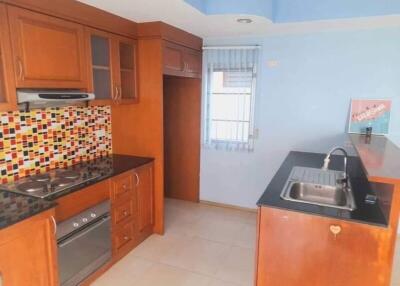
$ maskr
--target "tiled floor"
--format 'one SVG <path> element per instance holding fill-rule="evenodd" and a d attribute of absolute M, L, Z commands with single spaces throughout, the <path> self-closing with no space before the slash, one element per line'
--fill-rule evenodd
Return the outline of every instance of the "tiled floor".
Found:
<path fill-rule="evenodd" d="M 115 265 L 94 283 L 95 286 L 153 286 L 157 285 L 168 286 L 249 286 L 253 285 L 256 224 L 256 214 L 248 212 L 174 200 L 166 200 L 166 232 L 164 236 L 153 235 Z M 399 282 L 393 282 L 391 286 L 400 286 L 400 274 L 400 270 L 394 274 L 394 280 Z M 395 270 L 400 266 L 400 256 L 396 255 Z M 400 255 L 400 251 L 395 251 Z"/>

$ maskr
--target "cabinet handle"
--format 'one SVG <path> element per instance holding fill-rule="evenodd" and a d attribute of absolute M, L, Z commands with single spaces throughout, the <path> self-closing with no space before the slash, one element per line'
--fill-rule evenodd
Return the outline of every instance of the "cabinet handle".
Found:
<path fill-rule="evenodd" d="M 337 225 L 331 225 L 330 228 L 331 233 L 334 234 L 336 240 L 337 235 L 340 234 L 342 229 L 341 226 Z"/>
<path fill-rule="evenodd" d="M 18 76 L 19 80 L 23 80 L 24 79 L 24 75 L 23 66 L 22 62 L 20 58 L 17 58 L 18 72 Z"/>
<path fill-rule="evenodd" d="M 123 100 L 122 99 L 122 88 L 123 87 L 119 86 L 119 101 Z"/>
<path fill-rule="evenodd" d="M 126 216 L 128 215 L 128 212 L 127 211 L 123 211 L 123 215 Z"/>
<path fill-rule="evenodd" d="M 140 178 L 138 174 L 135 172 L 136 180 L 136 186 L 138 186 L 140 182 Z"/>
<path fill-rule="evenodd" d="M 129 238 L 128 236 L 124 236 L 124 238 L 122 238 L 126 241 L 130 239 Z"/>
<path fill-rule="evenodd" d="M 54 216 L 51 216 L 51 219 L 53 223 L 54 229 L 53 233 L 54 233 L 55 236 L 57 232 L 57 224 L 55 219 Z"/>
<path fill-rule="evenodd" d="M 118 86 L 115 86 L 114 89 L 114 93 L 113 100 L 116 101 L 117 101 L 118 97 L 119 89 L 118 91 Z"/>
<path fill-rule="evenodd" d="M 123 184 L 122 187 L 123 190 L 126 190 L 127 188 L 126 184 Z"/>

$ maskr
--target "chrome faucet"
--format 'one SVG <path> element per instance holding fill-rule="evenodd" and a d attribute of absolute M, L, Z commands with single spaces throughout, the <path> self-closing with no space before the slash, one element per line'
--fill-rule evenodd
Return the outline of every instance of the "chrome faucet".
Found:
<path fill-rule="evenodd" d="M 328 170 L 330 161 L 330 157 L 333 153 L 337 151 L 341 151 L 344 155 L 344 172 L 345 176 L 342 181 L 342 184 L 343 182 L 346 186 L 348 183 L 348 170 L 347 163 L 348 155 L 345 149 L 341 147 L 334 147 L 334 148 L 330 150 L 324 160 L 324 163 L 322 169 L 324 170 Z"/>

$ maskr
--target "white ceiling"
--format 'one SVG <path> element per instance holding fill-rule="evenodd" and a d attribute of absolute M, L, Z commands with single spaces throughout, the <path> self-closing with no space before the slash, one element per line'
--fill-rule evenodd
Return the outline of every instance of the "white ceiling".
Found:
<path fill-rule="evenodd" d="M 358 29 L 393 26 L 400 26 L 400 16 L 385 16 L 362 18 L 338 20 L 331 20 L 307 22 L 283 24 L 274 24 L 269 20 L 263 17 L 244 15 L 213 15 L 209 16 L 205 15 L 182 0 L 78 0 L 84 3 L 107 11 L 120 16 L 137 22 L 162 21 L 187 31 L 204 38 L 224 37 L 249 36 L 273 34 L 310 32 L 331 30 Z M 241 24 L 236 22 L 237 18 L 250 17 L 254 22 L 250 24 Z"/>

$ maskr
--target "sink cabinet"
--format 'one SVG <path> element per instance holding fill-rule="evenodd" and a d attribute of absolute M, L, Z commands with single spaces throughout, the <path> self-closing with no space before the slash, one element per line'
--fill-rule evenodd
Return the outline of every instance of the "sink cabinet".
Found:
<path fill-rule="evenodd" d="M 390 274 L 392 255 L 390 230 L 370 225 L 339 220 L 296 212 L 266 207 L 260 207 L 258 217 L 258 250 L 256 280 L 256 286 L 273 286 L 277 285 L 288 286 L 304 285 L 311 286 L 390 286 Z"/>

